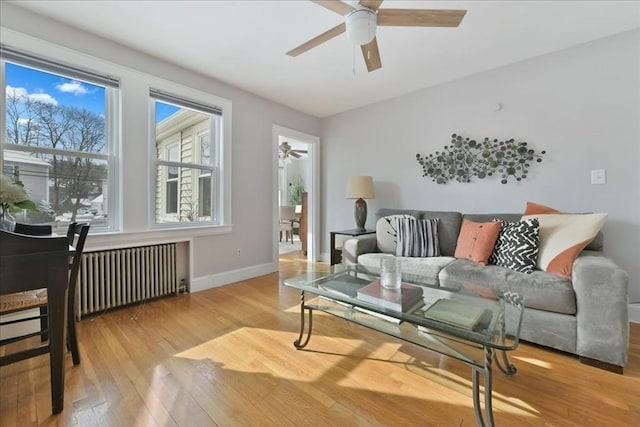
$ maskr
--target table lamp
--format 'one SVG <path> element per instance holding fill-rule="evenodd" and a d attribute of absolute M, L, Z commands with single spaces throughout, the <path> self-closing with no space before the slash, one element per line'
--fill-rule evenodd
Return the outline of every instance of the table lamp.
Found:
<path fill-rule="evenodd" d="M 356 199 L 354 212 L 356 223 L 356 230 L 361 231 L 365 231 L 365 226 L 367 214 L 367 205 L 365 199 L 371 199 L 375 198 L 375 194 L 373 184 L 372 176 L 353 176 L 348 179 L 346 198 L 351 199 Z"/>

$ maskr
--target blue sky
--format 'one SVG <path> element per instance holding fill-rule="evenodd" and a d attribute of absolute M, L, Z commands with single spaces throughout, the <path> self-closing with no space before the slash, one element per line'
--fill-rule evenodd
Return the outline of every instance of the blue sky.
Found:
<path fill-rule="evenodd" d="M 102 87 L 60 76 L 6 62 L 5 82 L 8 95 L 16 95 L 56 105 L 62 105 L 86 109 L 100 115 L 104 115 L 105 103 L 105 89 Z M 156 123 L 177 111 L 179 108 L 162 103 L 157 103 Z"/>

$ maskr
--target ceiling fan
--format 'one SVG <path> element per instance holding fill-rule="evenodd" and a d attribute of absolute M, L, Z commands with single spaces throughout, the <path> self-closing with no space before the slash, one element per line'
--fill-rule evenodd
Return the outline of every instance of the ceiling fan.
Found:
<path fill-rule="evenodd" d="M 344 22 L 289 51 L 287 55 L 295 57 L 345 32 L 353 43 L 360 46 L 369 72 L 381 68 L 381 60 L 375 35 L 377 26 L 443 27 L 458 27 L 467 10 L 402 9 L 379 9 L 384 0 L 360 0 L 356 6 L 337 0 L 309 0 L 332 11 L 344 16 Z"/>
<path fill-rule="evenodd" d="M 297 159 L 301 158 L 303 153 L 304 154 L 308 153 L 308 150 L 293 149 L 288 142 L 284 141 L 279 145 L 280 153 L 280 159 L 286 159 L 290 157 L 293 157 Z"/>

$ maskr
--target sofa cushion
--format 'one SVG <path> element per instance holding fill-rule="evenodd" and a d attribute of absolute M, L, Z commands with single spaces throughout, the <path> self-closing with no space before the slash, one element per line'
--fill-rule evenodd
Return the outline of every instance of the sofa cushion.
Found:
<path fill-rule="evenodd" d="M 397 238 L 397 226 L 396 219 L 411 218 L 416 218 L 408 214 L 390 214 L 392 215 L 385 216 L 379 219 L 376 224 L 376 237 L 378 249 L 381 253 L 396 254 Z"/>
<path fill-rule="evenodd" d="M 489 259 L 489 263 L 514 270 L 523 273 L 529 274 L 536 270 L 537 263 L 539 236 L 539 224 L 536 218 L 513 222 L 501 221 L 501 227 L 500 232 L 492 253 Z"/>
<path fill-rule="evenodd" d="M 395 256 L 418 257 L 428 257 L 439 256 L 438 231 L 437 226 L 440 219 L 427 219 L 405 218 L 396 217 L 397 242 Z"/>
<path fill-rule="evenodd" d="M 465 219 L 462 224 L 454 256 L 458 258 L 468 259 L 482 265 L 486 265 L 492 252 L 500 231 L 501 223 L 497 221 L 493 222 L 478 223 Z"/>
<path fill-rule="evenodd" d="M 523 220 L 530 218 L 537 218 L 540 224 L 540 240 L 537 266 L 542 270 L 569 278 L 571 278 L 573 262 L 579 254 L 597 234 L 603 225 L 607 215 L 603 214 L 540 214 L 536 215 L 523 216 Z"/>
<path fill-rule="evenodd" d="M 438 229 L 438 237 L 440 249 L 440 254 L 443 256 L 452 256 L 454 255 L 462 219 L 462 214 L 458 212 L 446 211 L 420 211 L 418 218 L 430 219 L 435 218 L 439 218 Z"/>
<path fill-rule="evenodd" d="M 406 257 L 399 257 L 401 264 L 403 279 L 407 279 L 409 275 L 415 275 L 422 276 L 427 284 L 438 285 L 438 279 L 440 271 L 447 265 L 452 262 L 455 258 L 439 256 L 441 257 L 418 258 Z M 379 273 L 380 269 L 380 259 L 385 254 L 379 253 L 369 253 L 358 256 L 358 265 L 372 272 Z"/>
<path fill-rule="evenodd" d="M 566 314 L 576 314 L 576 299 L 572 284 L 569 279 L 541 271 L 535 271 L 531 274 L 520 273 L 506 268 L 492 265 L 482 266 L 467 260 L 458 259 L 444 266 L 439 275 L 440 286 L 458 289 L 463 286 L 478 286 L 496 290 L 513 291 L 524 297 L 526 307 Z"/>

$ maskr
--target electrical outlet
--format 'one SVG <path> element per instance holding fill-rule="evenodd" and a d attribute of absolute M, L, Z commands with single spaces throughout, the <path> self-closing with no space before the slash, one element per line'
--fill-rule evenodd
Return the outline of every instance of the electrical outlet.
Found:
<path fill-rule="evenodd" d="M 237 248 L 237 257 L 241 257 L 242 253 L 242 252 L 241 248 Z"/>
<path fill-rule="evenodd" d="M 606 170 L 604 169 L 594 169 L 596 170 L 591 170 L 591 184 L 594 185 L 602 185 L 606 184 Z"/>

